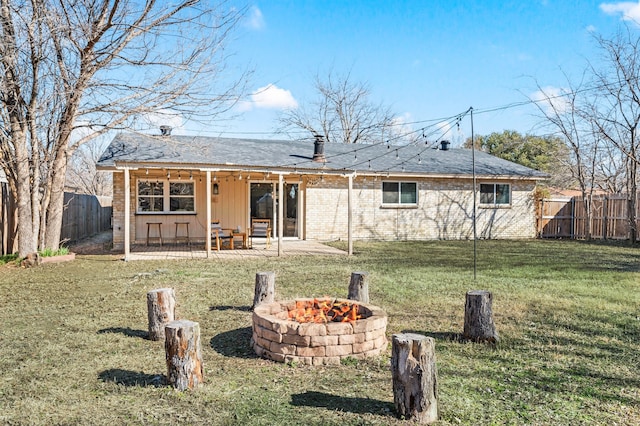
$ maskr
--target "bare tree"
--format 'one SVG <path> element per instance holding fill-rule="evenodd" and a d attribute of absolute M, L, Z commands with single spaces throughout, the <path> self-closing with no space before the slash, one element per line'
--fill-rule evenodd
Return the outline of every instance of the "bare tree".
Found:
<path fill-rule="evenodd" d="M 366 143 L 379 142 L 394 135 L 398 124 L 388 107 L 372 103 L 370 99 L 370 90 L 368 84 L 351 81 L 350 74 L 343 76 L 335 76 L 330 72 L 325 80 L 316 74 L 314 83 L 317 99 L 299 108 L 288 110 L 279 118 L 284 132 L 302 129 L 308 131 L 313 135 L 322 135 L 327 142 L 352 143 Z"/>
<path fill-rule="evenodd" d="M 534 103 L 550 125 L 565 141 L 570 150 L 572 160 L 566 164 L 579 187 L 584 201 L 585 213 L 585 236 L 586 240 L 591 240 L 592 204 L 593 194 L 595 187 L 597 161 L 600 144 L 598 133 L 594 131 L 594 124 L 586 106 L 582 104 L 580 97 L 582 82 L 577 86 L 573 86 L 567 77 L 569 88 L 564 90 L 560 96 L 554 93 L 548 93 L 538 85 L 538 93 L 542 94 L 542 99 L 537 99 Z"/>
<path fill-rule="evenodd" d="M 624 27 L 616 36 L 609 39 L 597 35 L 596 40 L 603 55 L 601 67 L 597 68 L 592 65 L 591 69 L 597 88 L 596 96 L 593 102 L 593 116 L 596 129 L 603 140 L 621 152 L 624 157 L 626 177 L 625 182 L 627 198 L 627 217 L 629 225 L 631 243 L 636 242 L 638 234 L 637 225 L 638 169 L 640 162 L 640 37 L 628 27 Z"/>
<path fill-rule="evenodd" d="M 231 106 L 245 80 L 244 75 L 232 81 L 221 81 L 225 55 L 223 48 L 228 35 L 242 16 L 243 11 L 210 1 L 186 0 L 167 2 L 124 0 L 0 0 L 0 127 L 0 161 L 17 201 L 18 221 L 18 253 L 23 256 L 41 247 L 59 248 L 65 178 L 69 157 L 82 144 L 110 130 L 134 127 L 136 119 L 161 111 L 172 111 L 193 119 L 205 118 L 210 119 Z"/>
<path fill-rule="evenodd" d="M 75 192 L 100 196 L 112 196 L 113 192 L 111 173 L 97 172 L 96 165 L 104 149 L 104 144 L 101 137 L 90 141 L 84 144 L 77 149 L 70 158 L 67 170 L 66 187 L 73 188 Z"/>

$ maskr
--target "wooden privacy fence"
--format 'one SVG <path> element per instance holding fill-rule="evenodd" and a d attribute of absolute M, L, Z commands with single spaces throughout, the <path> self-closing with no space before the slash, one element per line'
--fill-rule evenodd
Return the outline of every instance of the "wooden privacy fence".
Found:
<path fill-rule="evenodd" d="M 94 195 L 80 194 L 65 192 L 64 201 L 64 207 L 61 236 L 61 241 L 76 241 L 107 230 L 111 228 L 112 209 L 111 202 L 111 197 L 99 197 Z"/>
<path fill-rule="evenodd" d="M 65 192 L 64 201 L 64 208 L 61 235 L 61 241 L 66 242 L 79 240 L 110 229 L 112 213 L 111 197 L 99 197 L 92 195 Z M 0 181 L 0 255 L 11 254 L 17 250 L 15 242 L 17 226 L 17 218 L 15 214 L 15 206 L 8 185 Z"/>
<path fill-rule="evenodd" d="M 585 200 L 581 197 L 544 199 L 539 202 L 537 216 L 537 230 L 539 238 L 566 238 L 581 239 L 586 237 L 586 231 L 587 217 Z M 592 197 L 591 208 L 591 239 L 630 239 L 630 228 L 627 215 L 628 203 L 626 195 L 622 194 L 610 194 Z M 636 205 L 636 228 L 640 230 L 640 205 Z"/>
<path fill-rule="evenodd" d="M 13 242 L 14 242 L 17 225 L 13 214 L 15 207 L 8 184 L 0 177 L 0 255 L 10 254 L 13 248 Z"/>

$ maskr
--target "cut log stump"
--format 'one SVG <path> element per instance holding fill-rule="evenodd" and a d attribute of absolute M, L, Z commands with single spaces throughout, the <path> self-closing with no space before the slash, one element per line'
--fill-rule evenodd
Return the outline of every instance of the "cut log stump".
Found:
<path fill-rule="evenodd" d="M 188 389 L 193 389 L 203 383 L 203 364 L 200 341 L 200 330 L 199 323 L 186 320 L 176 320 L 167 324 L 165 328 L 165 346 L 167 369 L 167 382 L 176 389 L 182 391 Z"/>
<path fill-rule="evenodd" d="M 351 275 L 347 299 L 358 301 L 364 303 L 369 303 L 369 272 L 353 272 Z"/>
<path fill-rule="evenodd" d="M 257 272 L 255 280 L 255 290 L 254 299 L 253 303 L 252 310 L 259 305 L 263 303 L 271 303 L 275 301 L 275 272 Z"/>
<path fill-rule="evenodd" d="M 175 297 L 175 291 L 171 288 L 162 288 L 149 291 L 147 295 L 148 319 L 149 339 L 155 341 L 165 340 L 165 325 L 175 319 L 175 308 L 176 304 Z"/>
<path fill-rule="evenodd" d="M 406 333 L 402 334 L 393 334 L 392 339 L 392 350 L 391 365 L 393 384 L 394 403 L 396 411 L 399 417 L 408 420 L 412 420 L 418 423 L 426 424 L 438 421 L 437 390 L 437 374 L 435 352 L 435 342 L 433 338 L 413 333 Z"/>
<path fill-rule="evenodd" d="M 484 290 L 474 290 L 466 293 L 464 328 L 463 334 L 464 338 L 476 342 L 482 342 L 497 343 L 499 339 L 493 319 L 492 310 L 492 296 L 491 292 Z"/>

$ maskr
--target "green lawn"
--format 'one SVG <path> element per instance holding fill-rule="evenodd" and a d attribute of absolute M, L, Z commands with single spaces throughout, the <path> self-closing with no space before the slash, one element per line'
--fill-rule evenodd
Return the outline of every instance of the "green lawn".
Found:
<path fill-rule="evenodd" d="M 436 338 L 441 424 L 640 425 L 640 247 L 561 241 L 478 241 L 478 277 L 474 283 L 472 242 L 436 242 L 356 243 L 353 257 L 294 257 L 278 259 L 227 261 L 122 262 L 109 255 L 80 256 L 73 262 L 43 265 L 32 269 L 18 269 L 13 262 L 0 268 L 0 424 L 112 424 L 328 425 L 405 424 L 395 417 L 389 361 L 390 350 L 378 358 L 323 367 L 279 364 L 257 358 L 249 346 L 254 279 L 257 271 L 275 271 L 277 299 L 317 296 L 346 296 L 351 271 L 369 271 L 371 303 L 384 308 L 389 316 L 388 336 L 408 330 Z M 177 392 L 163 384 L 166 371 L 163 343 L 146 340 L 146 292 L 167 285 L 176 289 L 178 317 L 200 322 L 206 384 L 194 392 Z M 497 346 L 461 342 L 465 291 L 484 288 L 494 293 L 494 317 L 501 340 Z"/>

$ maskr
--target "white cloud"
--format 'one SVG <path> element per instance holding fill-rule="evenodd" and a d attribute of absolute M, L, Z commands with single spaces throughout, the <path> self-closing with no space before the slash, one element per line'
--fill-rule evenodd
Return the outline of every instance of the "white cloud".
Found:
<path fill-rule="evenodd" d="M 159 129 L 159 127 L 163 125 L 167 125 L 174 129 L 182 127 L 184 125 L 184 121 L 183 117 L 179 113 L 166 109 L 162 109 L 152 113 L 148 113 L 142 118 L 152 127 Z"/>
<path fill-rule="evenodd" d="M 414 129 L 409 123 L 413 121 L 411 114 L 408 111 L 403 114 L 399 115 L 392 118 L 390 126 L 385 137 L 392 139 L 398 138 L 399 141 L 410 142 L 415 135 Z"/>
<path fill-rule="evenodd" d="M 439 130 L 439 132 L 435 135 L 437 140 L 450 140 L 453 134 L 452 131 L 452 127 L 450 123 L 448 122 L 441 122 L 437 124 L 436 125 L 436 126 Z"/>
<path fill-rule="evenodd" d="M 294 109 L 298 107 L 298 103 L 289 90 L 282 89 L 273 84 L 267 84 L 269 85 L 256 89 L 250 96 L 250 101 L 240 101 L 237 108 L 241 112 L 255 109 Z"/>
<path fill-rule="evenodd" d="M 265 21 L 263 15 L 261 11 L 257 6 L 253 6 L 250 10 L 247 18 L 246 25 L 250 28 L 254 30 L 262 30 L 265 26 Z"/>
<path fill-rule="evenodd" d="M 570 92 L 565 89 L 551 86 L 547 86 L 531 94 L 531 99 L 544 107 L 546 113 L 552 115 L 556 113 L 563 114 L 569 111 L 571 104 L 566 95 Z"/>
<path fill-rule="evenodd" d="M 592 33 L 593 33 L 597 32 L 597 28 L 593 25 L 589 25 L 585 28 L 587 32 Z"/>
<path fill-rule="evenodd" d="M 602 11 L 607 14 L 611 15 L 615 15 L 622 14 L 622 20 L 628 21 L 632 21 L 636 23 L 640 23 L 640 1 L 636 2 L 627 2 L 607 3 L 603 3 L 599 6 Z"/>

